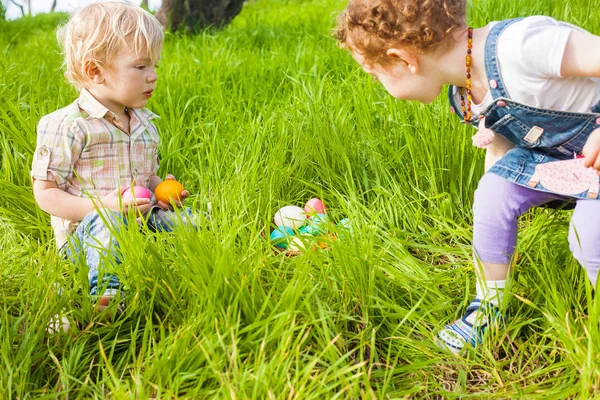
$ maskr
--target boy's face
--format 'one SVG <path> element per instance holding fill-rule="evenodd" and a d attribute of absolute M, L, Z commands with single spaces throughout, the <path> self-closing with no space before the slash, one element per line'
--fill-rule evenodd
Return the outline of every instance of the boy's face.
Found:
<path fill-rule="evenodd" d="M 438 84 L 435 76 L 426 72 L 427 70 L 422 64 L 415 69 L 416 59 L 409 57 L 408 62 L 400 58 L 396 58 L 391 65 L 385 67 L 378 64 L 370 65 L 360 53 L 356 52 L 352 52 L 353 58 L 360 64 L 364 71 L 371 75 L 382 84 L 389 94 L 396 98 L 406 100 L 415 100 L 427 104 L 432 102 L 439 94 L 443 86 Z"/>
<path fill-rule="evenodd" d="M 157 65 L 154 65 L 149 58 L 140 57 L 127 51 L 122 51 L 114 60 L 111 64 L 104 69 L 103 74 L 103 80 L 101 85 L 95 85 L 94 94 L 98 96 L 98 100 L 113 111 L 118 110 L 124 110 L 125 107 L 132 108 L 141 108 L 145 107 L 150 98 L 155 87 L 158 76 L 156 71 Z"/>

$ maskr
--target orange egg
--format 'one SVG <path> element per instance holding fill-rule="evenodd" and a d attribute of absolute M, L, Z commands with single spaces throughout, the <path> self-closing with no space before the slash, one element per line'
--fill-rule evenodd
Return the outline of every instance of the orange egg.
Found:
<path fill-rule="evenodd" d="M 178 182 L 174 180 L 165 180 L 155 187 L 154 193 L 157 200 L 169 204 L 173 200 L 181 200 L 181 194 L 184 190 L 184 187 Z"/>

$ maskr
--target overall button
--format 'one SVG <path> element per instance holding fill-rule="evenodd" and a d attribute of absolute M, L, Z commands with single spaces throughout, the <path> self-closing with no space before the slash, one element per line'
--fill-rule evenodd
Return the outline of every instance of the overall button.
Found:
<path fill-rule="evenodd" d="M 495 104 L 498 104 L 496 105 L 500 107 L 504 107 L 506 106 L 506 102 L 502 100 L 499 101 Z"/>
<path fill-rule="evenodd" d="M 489 84 L 491 88 L 496 89 L 498 86 L 498 84 L 496 80 L 493 79 L 489 81 Z"/>

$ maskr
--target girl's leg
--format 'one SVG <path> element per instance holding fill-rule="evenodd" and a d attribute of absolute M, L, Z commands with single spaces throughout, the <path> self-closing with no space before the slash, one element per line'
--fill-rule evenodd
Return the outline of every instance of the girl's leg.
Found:
<path fill-rule="evenodd" d="M 493 281 L 506 279 L 510 261 L 517 243 L 517 230 L 518 218 L 532 207 L 541 205 L 562 197 L 552 194 L 538 191 L 511 183 L 495 174 L 487 173 L 481 179 L 475 194 L 473 212 L 474 212 L 473 245 L 477 261 L 481 262 L 485 279 Z"/>
<path fill-rule="evenodd" d="M 102 282 L 98 282 L 99 274 L 107 263 L 113 263 L 116 267 L 122 263 L 119 257 L 119 246 L 114 234 L 115 231 L 127 225 L 126 219 L 116 211 L 108 209 L 103 209 L 89 214 L 83 219 L 67 244 L 65 250 L 65 256 L 75 262 L 80 257 L 84 257 L 88 268 L 88 277 L 91 295 L 97 295 L 100 288 L 106 288 L 103 297 L 112 297 L 119 291 L 120 285 L 119 279 L 115 276 L 110 274 L 103 275 Z"/>
<path fill-rule="evenodd" d="M 510 261 L 517 242 L 517 225 L 519 217 L 532 207 L 543 204 L 561 197 L 517 185 L 489 172 L 483 176 L 475 193 L 474 206 L 474 233 L 473 244 L 475 255 L 477 279 L 477 294 L 475 299 L 468 307 L 465 316 L 444 328 L 437 336 L 442 345 L 455 352 L 459 353 L 467 342 L 474 346 L 478 345 L 482 340 L 481 336 L 490 319 L 500 319 L 501 315 L 498 306 L 502 298 Z"/>
<path fill-rule="evenodd" d="M 569 232 L 569 238 L 570 248 L 574 256 L 585 269 L 591 282 L 595 287 L 600 266 L 600 200 L 578 200 L 572 216 Z"/>

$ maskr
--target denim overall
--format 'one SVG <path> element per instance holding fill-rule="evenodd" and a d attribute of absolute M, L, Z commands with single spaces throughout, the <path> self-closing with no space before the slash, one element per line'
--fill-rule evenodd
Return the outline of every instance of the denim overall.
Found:
<path fill-rule="evenodd" d="M 582 113 L 552 110 L 532 107 L 515 102 L 508 96 L 500 73 L 497 56 L 497 46 L 499 37 L 506 28 L 521 19 L 513 19 L 500 22 L 491 28 L 485 44 L 485 63 L 488 82 L 493 101 L 481 114 L 485 119 L 486 127 L 503 136 L 516 146 L 504 155 L 489 171 L 513 183 L 541 191 L 555 193 L 555 191 L 544 187 L 542 182 L 537 178 L 539 165 L 557 162 L 562 164 L 554 164 L 560 170 L 566 168 L 568 162 L 580 155 L 583 147 L 592 131 L 600 127 L 600 103 L 594 105 L 590 113 Z M 589 178 L 590 169 L 587 173 L 590 184 L 588 188 L 578 193 L 569 193 L 568 196 L 577 199 L 598 199 L 598 187 L 600 179 L 597 175 Z M 453 110 L 462 110 L 453 95 L 453 87 L 450 85 L 448 92 L 449 100 Z M 474 118 L 466 122 L 476 127 L 480 119 Z M 463 120 L 460 112 L 455 113 Z"/>

